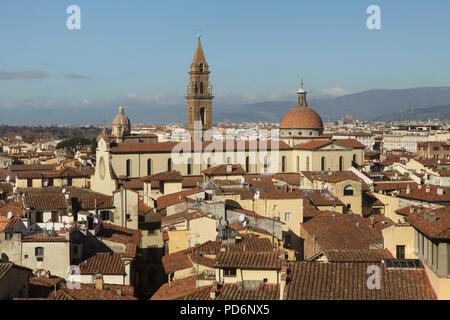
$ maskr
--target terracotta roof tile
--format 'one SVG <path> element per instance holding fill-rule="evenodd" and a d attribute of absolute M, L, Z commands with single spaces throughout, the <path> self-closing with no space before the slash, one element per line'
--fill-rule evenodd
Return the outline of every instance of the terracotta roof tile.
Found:
<path fill-rule="evenodd" d="M 387 269 L 382 263 L 338 263 L 296 262 L 291 264 L 290 268 L 291 272 L 286 287 L 285 298 L 288 300 L 425 300 L 436 299 L 436 296 L 424 270 Z M 369 289 L 367 285 L 368 275 L 367 273 L 368 267 L 373 265 L 378 266 L 381 271 L 381 284 L 380 289 Z"/>
<path fill-rule="evenodd" d="M 93 256 L 89 258 L 83 263 L 80 264 L 80 268 L 81 274 L 95 274 L 99 273 L 103 275 L 125 275 L 125 266 L 121 258 L 120 254 L 110 252 L 104 253 L 99 252 Z"/>
<path fill-rule="evenodd" d="M 327 258 L 328 262 L 382 262 L 382 260 L 390 258 L 389 254 L 383 249 L 330 249 L 322 251 Z"/>
<path fill-rule="evenodd" d="M 281 264 L 283 260 L 279 257 L 281 253 L 277 252 L 263 251 L 265 252 L 244 251 L 240 252 L 236 251 L 226 251 L 218 253 L 215 267 L 220 268 L 230 268 L 251 269 L 270 270 L 274 269 L 278 270 L 281 269 Z"/>

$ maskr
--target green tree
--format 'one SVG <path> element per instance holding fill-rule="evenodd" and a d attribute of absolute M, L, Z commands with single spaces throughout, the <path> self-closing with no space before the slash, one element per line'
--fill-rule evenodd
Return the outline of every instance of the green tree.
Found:
<path fill-rule="evenodd" d="M 64 140 L 57 144 L 56 149 L 74 149 L 82 147 L 80 146 L 91 145 L 91 141 L 88 139 L 81 137 L 75 137 L 68 139 Z"/>

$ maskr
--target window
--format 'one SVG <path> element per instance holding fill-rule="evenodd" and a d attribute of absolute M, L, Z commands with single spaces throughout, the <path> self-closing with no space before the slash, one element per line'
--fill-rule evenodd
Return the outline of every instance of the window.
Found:
<path fill-rule="evenodd" d="M 35 219 L 36 217 L 35 222 L 38 223 L 42 223 L 43 221 L 43 212 L 37 211 L 35 214 Z"/>
<path fill-rule="evenodd" d="M 172 170 L 172 161 L 170 157 L 167 161 L 167 169 L 170 173 Z"/>
<path fill-rule="evenodd" d="M 129 159 L 127 160 L 126 161 L 126 176 L 129 177 L 131 176 L 131 160 Z"/>
<path fill-rule="evenodd" d="M 32 183 L 32 179 L 27 179 L 27 187 L 30 188 L 33 186 Z"/>
<path fill-rule="evenodd" d="M 300 172 L 300 158 L 301 157 L 297 156 L 297 163 L 296 164 L 297 168 L 297 172 Z"/>
<path fill-rule="evenodd" d="M 351 185 L 347 185 L 344 189 L 344 196 L 353 196 L 354 194 L 354 190 L 352 186 Z"/>
<path fill-rule="evenodd" d="M 187 165 L 187 175 L 191 175 L 192 173 L 192 167 L 191 162 L 192 162 L 191 158 L 188 158 Z"/>
<path fill-rule="evenodd" d="M 245 168 L 247 169 L 245 169 L 247 173 L 251 170 L 250 169 L 249 156 L 247 156 L 245 162 L 246 160 Z"/>
<path fill-rule="evenodd" d="M 200 119 L 203 126 L 205 123 L 205 108 L 201 108 L 200 111 Z"/>
<path fill-rule="evenodd" d="M 306 160 L 306 171 L 309 171 L 309 157 L 307 157 Z"/>
<path fill-rule="evenodd" d="M 147 175 L 151 175 L 152 173 L 152 159 L 148 159 L 147 162 Z"/>
<path fill-rule="evenodd" d="M 396 248 L 396 258 L 399 259 L 405 259 L 405 245 L 397 245 Z"/>
<path fill-rule="evenodd" d="M 203 89 L 204 85 L 203 87 L 203 82 L 200 82 L 200 94 L 203 94 L 204 89 L 203 91 Z"/>
<path fill-rule="evenodd" d="M 282 172 L 286 172 L 286 167 L 287 165 L 286 160 L 286 156 L 283 156 L 282 159 Z"/>
<path fill-rule="evenodd" d="M 268 156 L 264 157 L 264 173 L 267 173 L 268 171 L 268 166 L 269 160 L 268 162 L 268 157 L 266 157 Z"/>
<path fill-rule="evenodd" d="M 357 163 L 357 158 L 355 153 L 353 156 L 353 165 L 356 165 Z"/>
<path fill-rule="evenodd" d="M 59 216 L 57 211 L 52 211 L 51 214 L 51 218 L 52 222 L 58 222 L 59 218 L 58 220 Z"/>
<path fill-rule="evenodd" d="M 227 157 L 226 162 L 227 164 L 231 164 L 232 160 L 231 162 L 231 157 Z"/>
<path fill-rule="evenodd" d="M 44 248 L 42 247 L 36 247 L 35 250 L 35 257 L 36 257 L 38 261 L 43 261 L 44 255 Z"/>
<path fill-rule="evenodd" d="M 322 157 L 321 160 L 321 171 L 324 171 L 326 166 L 326 161 L 325 157 Z"/>
<path fill-rule="evenodd" d="M 285 221 L 291 221 L 291 213 L 287 212 L 286 214 L 285 212 Z"/>
<path fill-rule="evenodd" d="M 286 235 L 284 239 L 284 244 L 286 248 L 289 248 L 291 245 L 291 237 L 290 235 Z"/>
<path fill-rule="evenodd" d="M 228 268 L 224 269 L 224 276 L 236 276 L 237 272 L 236 274 L 236 269 L 234 268 Z"/>
<path fill-rule="evenodd" d="M 210 156 L 207 160 L 207 168 L 210 168 L 211 166 L 211 160 Z"/>
<path fill-rule="evenodd" d="M 112 212 L 108 211 L 101 211 L 100 213 L 102 221 L 111 221 L 113 220 L 113 216 Z"/>
<path fill-rule="evenodd" d="M 340 156 L 339 159 L 339 171 L 343 171 L 343 156 Z"/>

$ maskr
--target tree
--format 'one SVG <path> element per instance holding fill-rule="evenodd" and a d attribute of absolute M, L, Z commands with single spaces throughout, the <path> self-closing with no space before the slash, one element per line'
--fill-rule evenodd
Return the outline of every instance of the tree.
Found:
<path fill-rule="evenodd" d="M 80 146 L 91 145 L 91 141 L 88 139 L 81 137 L 75 137 L 73 138 L 72 138 L 64 140 L 57 144 L 56 149 L 74 149 L 82 147 Z"/>
<path fill-rule="evenodd" d="M 97 138 L 93 137 L 95 138 L 92 138 L 91 143 L 91 153 L 94 154 L 96 153 L 97 145 L 98 147 Z"/>

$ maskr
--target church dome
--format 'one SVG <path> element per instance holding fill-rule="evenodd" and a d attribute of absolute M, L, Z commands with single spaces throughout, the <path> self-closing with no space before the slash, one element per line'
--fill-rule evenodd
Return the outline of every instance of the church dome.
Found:
<path fill-rule="evenodd" d="M 129 118 L 125 115 L 123 107 L 119 107 L 119 114 L 115 117 L 113 121 L 113 125 L 130 126 L 130 122 Z"/>
<path fill-rule="evenodd" d="M 298 98 L 298 102 L 296 106 L 292 109 L 286 113 L 282 119 L 280 126 L 281 129 L 315 129 L 323 131 L 324 126 L 321 117 L 314 110 L 307 106 L 306 100 L 306 96 L 307 92 L 303 88 L 303 79 L 301 82 L 301 88 L 297 92 Z"/>
<path fill-rule="evenodd" d="M 300 129 L 323 129 L 323 123 L 321 117 L 314 110 L 307 106 L 296 106 L 285 114 L 281 121 L 280 128 L 285 129 L 291 128 Z"/>

